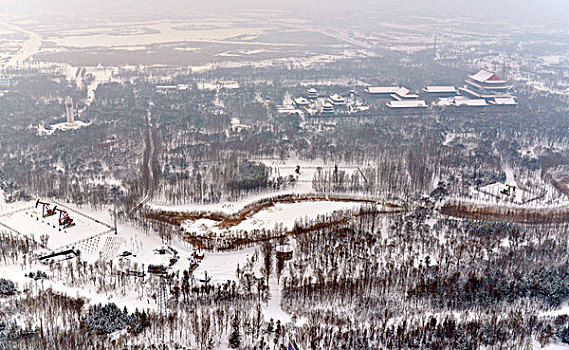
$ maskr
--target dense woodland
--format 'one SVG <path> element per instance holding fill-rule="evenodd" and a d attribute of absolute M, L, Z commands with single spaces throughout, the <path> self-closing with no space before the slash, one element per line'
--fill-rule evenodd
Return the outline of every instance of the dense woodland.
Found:
<path fill-rule="evenodd" d="M 339 163 L 368 164 L 363 170 L 367 183 L 360 174 L 320 174 L 314 179 L 316 191 L 354 191 L 402 198 L 432 191 L 440 180 L 446 183 L 450 194 L 465 195 L 470 185 L 479 187 L 503 178 L 503 164 L 507 162 L 533 189 L 547 185 L 544 171 L 564 162 L 567 147 L 566 102 L 560 97 L 547 97 L 548 109 L 541 109 L 544 97 L 537 93 L 520 91 L 519 98 L 523 103 L 513 110 L 490 109 L 485 112 L 435 108 L 421 115 L 404 116 L 388 114 L 384 109 L 385 100 L 367 97 L 371 109 L 363 115 L 306 118 L 276 113 L 274 82 L 243 84 L 241 89 L 216 91 L 191 89 L 164 94 L 158 93 L 152 84 L 142 80 L 124 84 L 111 83 L 98 86 L 96 100 L 81 114 L 81 119 L 92 124 L 76 131 L 39 136 L 34 128 L 41 123 L 47 125 L 53 119 L 62 121 L 62 98 L 79 93 L 62 82 L 57 83 L 47 78 L 38 82 L 33 91 L 17 90 L 0 97 L 0 105 L 9 117 L 0 129 L 0 146 L 5 150 L 0 157 L 0 174 L 9 196 L 17 198 L 24 193 L 65 199 L 76 203 L 105 204 L 119 196 L 121 204 L 131 205 L 152 187 L 152 196 L 171 203 L 214 203 L 225 198 L 236 198 L 267 188 L 277 188 L 290 183 L 288 178 L 277 179 L 275 174 L 245 174 L 258 158 L 285 159 L 292 155 L 308 160 L 322 160 L 330 164 Z M 234 127 L 231 123 L 234 118 L 247 127 Z M 409 68 L 404 72 L 412 77 L 416 69 Z M 30 78 L 25 77 L 19 84 L 25 86 Z"/>
<path fill-rule="evenodd" d="M 6 281 L 1 281 L 4 317 L 19 315 L 24 323 L 4 325 L 6 337 L 20 349 L 33 349 L 55 341 L 60 349 L 85 349 L 153 342 L 171 346 L 194 338 L 200 349 L 216 348 L 226 342 L 236 348 L 275 349 L 292 336 L 306 349 L 319 349 L 334 346 L 365 349 L 420 348 L 445 349 L 475 349 L 485 346 L 492 348 L 531 349 L 531 340 L 536 339 L 543 344 L 553 341 L 569 341 L 569 323 L 566 316 L 547 316 L 547 312 L 559 306 L 569 294 L 567 247 L 568 225 L 528 226 L 501 222 L 495 223 L 432 218 L 432 211 L 419 208 L 405 214 L 378 215 L 370 213 L 340 224 L 320 226 L 312 222 L 301 222 L 298 227 L 314 227 L 295 236 L 299 248 L 295 261 L 282 263 L 274 258 L 272 243 L 262 245 L 246 266 L 242 266 L 236 271 L 237 281 L 214 285 L 205 284 L 186 272 L 167 276 L 168 314 L 164 316 L 142 310 L 125 311 L 112 304 L 85 306 L 85 300 L 62 295 L 33 282 L 13 287 Z M 142 280 L 119 273 L 128 267 L 121 264 L 89 264 L 80 260 L 52 267 L 46 278 L 70 282 L 69 286 L 93 288 L 107 294 L 135 293 L 154 298 L 159 292 L 156 277 L 147 277 L 151 283 L 142 284 Z M 284 325 L 262 316 L 259 303 L 271 297 L 267 290 L 267 278 L 277 279 L 284 289 L 283 309 L 295 316 L 296 323 Z M 25 255 L 27 243 L 16 237 L 3 234 L 1 263 L 31 264 L 31 259 Z M 254 266 L 260 267 L 265 277 L 254 277 Z M 322 222 L 334 221 L 334 216 L 318 219 Z M 118 336 L 105 336 L 118 331 Z"/>

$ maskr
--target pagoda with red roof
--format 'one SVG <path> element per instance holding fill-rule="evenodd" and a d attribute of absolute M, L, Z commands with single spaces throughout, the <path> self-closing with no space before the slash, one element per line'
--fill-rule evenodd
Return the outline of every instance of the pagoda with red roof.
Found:
<path fill-rule="evenodd" d="M 480 70 L 479 72 L 473 75 L 469 75 L 465 81 L 466 85 L 460 88 L 462 94 L 468 97 L 479 99 L 484 99 L 488 101 L 498 98 L 512 98 L 514 97 L 508 93 L 511 91 L 512 87 L 508 82 L 500 78 L 494 73 L 484 70 Z"/>

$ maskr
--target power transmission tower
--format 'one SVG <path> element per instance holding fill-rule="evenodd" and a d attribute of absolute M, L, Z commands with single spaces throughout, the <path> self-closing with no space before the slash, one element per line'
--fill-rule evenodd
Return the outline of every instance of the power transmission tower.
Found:
<path fill-rule="evenodd" d="M 157 300 L 158 310 L 159 314 L 165 317 L 167 317 L 167 311 L 168 313 L 167 305 L 167 301 L 168 297 L 167 292 L 167 288 L 166 277 L 161 275 L 160 278 L 159 286 L 157 296 Z"/>

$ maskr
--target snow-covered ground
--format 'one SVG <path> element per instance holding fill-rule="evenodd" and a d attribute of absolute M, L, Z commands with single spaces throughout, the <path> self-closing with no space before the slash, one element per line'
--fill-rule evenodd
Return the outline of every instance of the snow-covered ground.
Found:
<path fill-rule="evenodd" d="M 568 350 L 569 348 L 569 344 L 558 343 L 548 344 L 542 347 L 540 343 L 536 340 L 533 341 L 532 345 L 534 349 L 547 350 Z"/>
<path fill-rule="evenodd" d="M 497 182 L 480 188 L 481 193 L 490 195 L 503 201 L 512 202 L 518 204 L 523 204 L 536 199 L 542 195 L 539 193 L 531 193 L 522 189 L 518 187 L 515 187 L 515 189 L 507 187 L 506 184 L 512 186 L 516 186 L 514 180 L 510 182 L 506 181 L 506 183 Z M 506 191 L 505 194 L 501 191 Z M 509 192 L 507 192 L 508 188 L 509 188 Z"/>
<path fill-rule="evenodd" d="M 92 123 L 87 123 L 80 121 L 74 121 L 73 123 L 69 123 L 65 122 L 59 123 L 52 125 L 50 125 L 50 129 L 47 129 L 42 125 L 37 126 L 37 131 L 38 135 L 51 135 L 57 130 L 66 131 L 77 130 L 83 127 L 88 126 Z"/>
<path fill-rule="evenodd" d="M 41 205 L 37 208 L 34 207 L 35 202 L 29 202 L 24 207 L 15 211 L 0 214 L 0 223 L 15 230 L 19 233 L 39 241 L 41 235 L 48 235 L 47 247 L 52 250 L 56 250 L 73 244 L 110 231 L 110 227 L 79 214 L 75 212 L 69 211 L 69 215 L 73 220 L 74 226 L 67 228 L 63 228 L 58 223 L 59 213 L 48 217 L 43 217 Z"/>
<path fill-rule="evenodd" d="M 219 227 L 219 222 L 210 219 L 188 220 L 183 225 L 185 231 L 190 232 L 197 232 L 201 235 L 222 234 L 229 234 L 231 230 L 235 232 L 244 231 L 248 231 L 256 229 L 271 229 L 281 225 L 283 229 L 291 230 L 298 219 L 314 219 L 319 216 L 328 214 L 335 211 L 359 208 L 363 204 L 355 202 L 321 201 L 309 201 L 311 202 L 291 203 L 278 203 L 255 214 L 230 229 L 226 229 Z"/>
<path fill-rule="evenodd" d="M 88 85 L 87 90 L 87 95 L 86 106 L 89 106 L 95 99 L 95 94 L 99 84 L 117 80 L 113 78 L 114 74 L 118 72 L 118 68 L 116 67 L 112 68 L 99 66 L 96 67 L 86 67 L 86 74 L 90 74 L 94 77 L 93 81 Z M 82 110 L 78 112 L 81 114 Z"/>
<path fill-rule="evenodd" d="M 23 62 L 27 60 L 34 55 L 40 51 L 42 44 L 42 37 L 36 33 L 25 29 L 17 25 L 11 23 L 5 22 L 0 23 L 6 27 L 15 32 L 20 32 L 25 34 L 29 37 L 23 44 L 19 51 L 14 55 L 9 60 L 5 65 L 5 67 L 16 67 L 23 64 Z"/>
<path fill-rule="evenodd" d="M 289 194 L 306 194 L 313 193 L 312 182 L 317 171 L 328 171 L 332 170 L 337 166 L 339 171 L 344 171 L 349 175 L 359 172 L 358 168 L 363 170 L 371 165 L 369 164 L 358 164 L 334 163 L 317 160 L 310 161 L 302 160 L 295 156 L 282 160 L 273 158 L 269 159 L 255 159 L 253 161 L 262 163 L 272 169 L 271 176 L 275 178 L 279 176 L 285 178 L 291 176 L 296 179 L 295 185 L 274 191 L 268 191 L 242 198 L 236 201 L 222 201 L 218 203 L 208 204 L 190 203 L 179 205 L 171 205 L 160 199 L 152 199 L 146 206 L 151 209 L 160 209 L 168 211 L 194 212 L 205 211 L 213 211 L 231 215 L 247 205 L 267 197 Z M 300 174 L 296 173 L 297 166 L 300 166 Z"/>
<path fill-rule="evenodd" d="M 284 324 L 288 323 L 291 319 L 291 315 L 283 311 L 281 306 L 282 296 L 282 289 L 280 285 L 278 285 L 275 277 L 271 277 L 269 281 L 269 285 L 270 297 L 269 302 L 263 305 L 263 313 L 266 319 L 280 320 L 281 323 Z"/>
<path fill-rule="evenodd" d="M 0 190 L 0 222 L 13 229 L 14 233 L 27 235 L 39 241 L 40 234 L 49 234 L 48 247 L 57 251 L 62 247 L 69 248 L 73 247 L 81 251 L 81 260 L 92 263 L 99 261 L 113 262 L 118 269 L 144 271 L 150 264 L 168 266 L 173 255 L 169 253 L 161 254 L 156 249 L 163 247 L 171 247 L 177 251 L 179 260 L 168 270 L 172 273 L 190 268 L 190 259 L 196 247 L 175 237 L 167 244 L 153 231 L 145 232 L 129 224 L 117 223 L 117 234 L 112 227 L 112 212 L 109 207 L 96 210 L 89 207 L 64 203 L 65 207 L 77 224 L 73 227 L 60 231 L 57 222 L 58 216 L 43 218 L 41 208 L 35 209 L 35 202 L 18 202 L 6 205 Z M 78 295 L 85 297 L 93 303 L 115 302 L 119 307 L 126 307 L 130 310 L 139 309 L 157 309 L 156 300 L 140 291 L 150 287 L 147 283 L 157 283 L 157 279 L 149 275 L 139 283 L 133 282 L 133 290 L 105 292 L 92 285 L 81 287 L 73 286 L 56 278 L 40 282 L 44 288 L 50 288 L 74 297 Z M 201 279 L 207 274 L 213 284 L 237 279 L 237 268 L 242 269 L 256 252 L 257 247 L 251 247 L 230 252 L 206 252 L 205 257 L 193 274 L 194 278 Z M 51 276 L 50 267 L 40 264 L 36 259 L 29 265 L 12 264 L 0 265 L 0 276 L 7 278 L 22 286 L 32 283 L 35 289 L 40 284 L 34 284 L 30 278 L 24 276 L 27 272 L 41 270 Z M 281 289 L 273 275 L 270 280 L 269 288 L 272 297 L 269 302 L 263 305 L 263 312 L 269 317 L 286 322 L 291 318 L 280 309 Z M 258 278 L 262 276 L 257 265 L 254 271 Z M 120 256 L 125 250 L 133 254 L 126 257 Z M 0 226 L 0 231 L 10 231 L 6 226 Z"/>

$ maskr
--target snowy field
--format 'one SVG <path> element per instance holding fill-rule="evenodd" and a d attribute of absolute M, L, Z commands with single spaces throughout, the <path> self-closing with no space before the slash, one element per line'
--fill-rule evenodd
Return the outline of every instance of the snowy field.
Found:
<path fill-rule="evenodd" d="M 54 124 L 49 126 L 49 129 L 47 129 L 42 125 L 37 126 L 37 134 L 41 136 L 44 135 L 53 135 L 57 130 L 66 131 L 70 131 L 77 130 L 83 127 L 90 125 L 92 123 L 87 123 L 80 121 L 74 121 L 73 123 L 69 123 L 65 122 Z"/>
<path fill-rule="evenodd" d="M 159 248 L 170 247 L 177 251 L 178 261 L 168 268 L 168 272 L 174 273 L 189 269 L 190 259 L 196 247 L 175 237 L 168 243 L 163 242 L 156 232 L 145 232 L 133 226 L 118 222 L 116 235 L 112 229 L 95 221 L 112 223 L 111 210 L 104 208 L 97 210 L 84 206 L 77 206 L 66 202 L 66 209 L 77 223 L 74 227 L 59 231 L 56 215 L 43 219 L 41 209 L 34 208 L 35 202 L 27 202 L 5 203 L 2 191 L 0 189 L 0 223 L 6 226 L 0 226 L 0 231 L 8 231 L 7 226 L 18 234 L 28 235 L 39 241 L 39 236 L 45 233 L 49 235 L 48 247 L 53 250 L 70 245 L 81 251 L 81 261 L 93 263 L 97 261 L 113 262 L 119 271 L 133 270 L 145 272 L 149 264 L 168 266 L 173 255 L 170 251 L 160 255 Z M 136 308 L 157 310 L 156 300 L 144 293 L 142 289 L 152 290 L 158 279 L 149 274 L 139 283 L 135 283 L 136 278 L 131 276 L 135 289 L 109 293 L 98 289 L 94 285 L 76 286 L 57 280 L 49 268 L 36 260 L 26 267 L 19 265 L 8 265 L 0 266 L 0 276 L 8 278 L 22 286 L 31 282 L 24 274 L 30 271 L 43 270 L 51 279 L 42 282 L 44 286 L 71 296 L 80 295 L 90 299 L 91 303 L 114 302 L 120 307 L 126 307 L 133 312 Z M 211 278 L 211 284 L 223 283 L 229 280 L 237 280 L 236 268 L 242 269 L 256 256 L 253 268 L 257 277 L 261 277 L 257 247 L 249 247 L 241 250 L 229 252 L 205 252 L 205 257 L 193 272 L 194 280 L 203 279 L 206 275 Z M 263 312 L 266 316 L 286 322 L 290 321 L 290 316 L 283 312 L 280 306 L 281 289 L 273 275 L 269 283 L 272 297 L 269 302 L 263 305 Z M 133 254 L 125 257 L 120 256 L 125 250 Z"/>
<path fill-rule="evenodd" d="M 42 37 L 34 32 L 27 30 L 17 25 L 9 23 L 4 21 L 0 24 L 9 30 L 11 34 L 16 33 L 21 33 L 27 36 L 26 40 L 22 43 L 18 43 L 17 52 L 12 55 L 4 55 L 0 56 L 0 58 L 4 58 L 8 59 L 4 66 L 6 67 L 10 66 L 11 67 L 17 66 L 21 64 L 40 50 L 42 43 Z M 8 46 L 12 45 L 9 40 L 8 45 Z M 0 47 L 0 48 L 7 49 L 8 47 Z"/>
<path fill-rule="evenodd" d="M 286 178 L 290 176 L 296 178 L 296 182 L 294 186 L 282 188 L 278 190 L 268 190 L 255 195 L 248 196 L 236 201 L 222 201 L 218 203 L 208 204 L 191 203 L 178 205 L 170 205 L 163 200 L 154 198 L 146 205 L 149 209 L 156 210 L 162 209 L 168 211 L 194 212 L 205 211 L 219 212 L 230 215 L 238 211 L 245 206 L 266 197 L 290 194 L 307 194 L 314 193 L 312 182 L 317 171 L 332 171 L 337 166 L 339 171 L 344 171 L 348 177 L 359 172 L 358 168 L 362 170 L 371 166 L 370 164 L 352 164 L 327 162 L 320 160 L 306 161 L 293 156 L 283 160 L 273 158 L 265 159 L 253 159 L 252 161 L 262 163 L 271 169 L 271 180 L 275 180 L 279 176 Z M 297 166 L 300 166 L 300 174 L 296 173 Z"/>
<path fill-rule="evenodd" d="M 78 243 L 95 236 L 99 236 L 111 230 L 110 226 L 94 220 L 77 212 L 67 210 L 75 225 L 68 228 L 64 228 L 58 223 L 59 213 L 48 217 L 43 217 L 41 206 L 36 209 L 31 201 L 28 205 L 22 208 L 0 214 L 0 224 L 10 228 L 39 242 L 42 235 L 48 235 L 47 248 L 51 250 L 55 250 L 74 245 L 74 243 Z"/>
<path fill-rule="evenodd" d="M 480 188 L 479 191 L 484 194 L 487 194 L 504 201 L 512 202 L 518 204 L 524 204 L 537 199 L 542 195 L 533 193 L 524 190 L 518 187 L 515 188 L 515 190 L 511 189 L 509 190 L 509 194 L 501 193 L 508 188 L 504 183 L 497 182 Z"/>
<path fill-rule="evenodd" d="M 164 242 L 156 232 L 143 230 L 128 224 L 118 222 L 116 235 L 111 225 L 107 226 L 101 223 L 112 223 L 111 209 L 107 207 L 95 210 L 89 207 L 63 203 L 77 225 L 60 231 L 57 222 L 58 216 L 43 218 L 40 208 L 35 208 L 35 202 L 18 202 L 9 204 L 0 201 L 0 222 L 18 233 L 30 236 L 37 240 L 44 233 L 49 234 L 48 247 L 57 251 L 63 247 L 73 247 L 81 251 L 81 261 L 93 263 L 100 261 L 111 262 L 120 271 L 147 271 L 148 264 L 167 266 L 170 273 L 179 273 L 190 268 L 193 253 L 198 248 L 176 237 L 169 242 Z M 337 210 L 358 208 L 362 203 L 315 200 L 295 203 L 279 203 L 253 214 L 245 220 L 231 229 L 240 230 L 263 229 L 273 229 L 277 224 L 291 230 L 296 220 L 304 218 L 314 218 Z M 148 295 L 148 291 L 154 289 L 158 279 L 150 274 L 137 284 L 132 276 L 133 290 L 106 292 L 93 285 L 78 286 L 57 280 L 54 275 L 50 280 L 44 282 L 46 286 L 69 295 L 84 295 L 93 303 L 113 301 L 120 307 L 157 309 L 157 301 Z M 237 280 L 237 268 L 242 270 L 247 266 L 252 266 L 252 270 L 257 278 L 261 277 L 261 261 L 257 245 L 230 252 L 205 252 L 205 256 L 193 273 L 193 278 L 196 282 L 207 276 L 212 284 L 223 283 L 229 280 Z M 266 318 L 271 318 L 286 323 L 291 321 L 291 316 L 284 312 L 280 305 L 282 297 L 282 286 L 273 274 L 269 279 L 270 300 L 262 305 L 262 311 Z M 20 284 L 26 283 L 30 280 L 24 276 L 25 272 L 42 270 L 51 275 L 50 268 L 35 261 L 26 268 L 18 265 L 8 265 L 0 268 L 0 274 Z M 160 248 L 174 248 L 178 260 L 174 263 L 170 262 L 174 255 L 170 252 L 160 253 Z M 202 232 L 207 232 L 196 223 L 186 223 Z M 296 249 L 296 240 L 290 236 L 287 242 Z M 238 206 L 227 211 L 231 213 L 242 208 Z M 285 268 L 281 276 L 286 276 L 289 270 Z M 121 256 L 124 252 L 128 252 L 129 256 Z"/>
<path fill-rule="evenodd" d="M 219 226 L 219 222 L 209 219 L 187 220 L 183 225 L 185 231 L 192 232 L 205 236 L 218 235 L 226 235 L 235 232 L 247 231 L 264 229 L 271 229 L 280 226 L 286 230 L 291 230 L 294 226 L 295 222 L 302 219 L 315 219 L 319 216 L 329 214 L 335 211 L 357 209 L 364 204 L 356 202 L 326 201 L 308 201 L 310 202 L 290 203 L 278 203 L 255 214 L 230 229 L 226 229 Z"/>
<path fill-rule="evenodd" d="M 160 22 L 142 23 L 138 23 L 133 26 L 126 24 L 117 23 L 105 30 L 94 31 L 90 28 L 70 31 L 48 39 L 53 42 L 58 46 L 73 47 L 85 47 L 142 46 L 153 44 L 186 41 L 218 41 L 228 39 L 242 35 L 256 35 L 264 33 L 267 29 L 262 27 L 237 25 L 233 23 L 225 21 L 221 21 L 216 23 L 210 23 L 210 28 L 205 29 L 200 27 L 198 23 L 193 26 L 186 24 L 167 21 L 158 21 Z M 125 31 L 117 36 L 117 31 Z M 140 27 L 144 24 L 144 28 Z"/>

